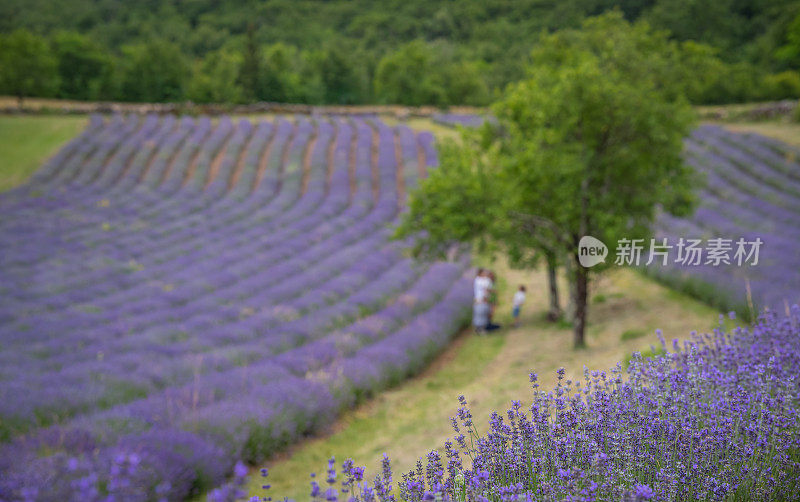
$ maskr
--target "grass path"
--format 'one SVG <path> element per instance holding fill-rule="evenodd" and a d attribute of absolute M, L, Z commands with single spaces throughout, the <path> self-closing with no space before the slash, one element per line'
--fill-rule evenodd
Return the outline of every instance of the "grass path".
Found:
<path fill-rule="evenodd" d="M 13 188 L 23 183 L 51 156 L 65 143 L 79 133 L 87 125 L 87 116 L 18 116 L 0 115 L 0 175 L 0 192 Z"/>
<path fill-rule="evenodd" d="M 608 369 L 635 350 L 647 350 L 651 344 L 659 344 L 653 330 L 660 327 L 668 340 L 687 337 L 692 330 L 708 330 L 716 324 L 719 312 L 660 285 L 632 270 L 613 270 L 595 285 L 586 349 L 573 351 L 570 328 L 547 323 L 543 318 L 547 304 L 544 272 L 526 273 L 510 270 L 498 263 L 501 290 L 498 319 L 508 323 L 510 298 L 517 283 L 528 285 L 528 300 L 523 311 L 521 327 L 517 329 L 503 329 L 500 334 L 478 337 L 464 331 L 423 373 L 393 389 L 384 392 L 341 417 L 323 437 L 307 439 L 267 462 L 273 500 L 286 496 L 299 501 L 307 499 L 311 472 L 324 473 L 327 459 L 334 455 L 339 463 L 349 456 L 375 474 L 384 451 L 392 460 L 396 476 L 412 467 L 417 459 L 452 436 L 449 419 L 457 407 L 457 395 L 464 394 L 470 402 L 479 430 L 485 430 L 491 410 L 505 411 L 513 398 L 525 401 L 529 394 L 528 372 L 537 371 L 544 389 L 555 384 L 555 370 L 564 365 L 570 378 L 582 378 L 584 363 L 591 369 Z M 261 494 L 261 477 L 253 475 L 248 486 L 248 494 Z"/>
<path fill-rule="evenodd" d="M 722 126 L 734 132 L 749 132 L 767 136 L 800 148 L 800 123 L 771 121 L 758 122 L 722 123 Z"/>

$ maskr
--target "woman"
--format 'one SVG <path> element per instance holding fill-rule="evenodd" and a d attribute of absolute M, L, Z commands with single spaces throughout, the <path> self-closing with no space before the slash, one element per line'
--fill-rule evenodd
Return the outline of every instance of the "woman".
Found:
<path fill-rule="evenodd" d="M 485 269 L 479 268 L 474 281 L 473 325 L 476 333 L 480 334 L 485 331 L 489 323 L 490 307 L 487 301 L 488 291 L 492 285 Z"/>

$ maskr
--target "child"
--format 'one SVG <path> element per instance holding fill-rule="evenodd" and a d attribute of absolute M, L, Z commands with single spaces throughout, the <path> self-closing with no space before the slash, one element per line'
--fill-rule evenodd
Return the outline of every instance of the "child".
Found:
<path fill-rule="evenodd" d="M 514 328 L 519 326 L 519 318 L 521 307 L 525 300 L 526 296 L 526 288 L 524 285 L 520 285 L 518 291 L 514 294 L 512 304 L 513 302 L 513 312 L 512 310 Z"/>

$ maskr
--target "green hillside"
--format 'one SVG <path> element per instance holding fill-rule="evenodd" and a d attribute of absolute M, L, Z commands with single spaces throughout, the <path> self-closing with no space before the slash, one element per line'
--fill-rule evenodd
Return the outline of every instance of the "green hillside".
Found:
<path fill-rule="evenodd" d="M 654 0 L 613 2 L 606 0 L 521 0 L 403 1 L 241 0 L 218 2 L 210 0 L 118 2 L 109 0 L 6 0 L 0 4 L 0 68 L 0 92 L 12 95 L 133 101 L 245 102 L 262 101 L 317 103 L 396 103 L 412 105 L 486 104 L 508 83 L 521 78 L 530 53 L 541 32 L 578 27 L 582 19 L 617 8 L 631 21 L 642 21 L 669 32 L 673 40 L 682 44 L 684 70 L 693 83 L 688 96 L 694 103 L 719 103 L 797 97 L 800 92 L 800 6 L 796 0 Z M 22 66 L 37 68 L 38 84 L 20 93 L 13 74 Z"/>

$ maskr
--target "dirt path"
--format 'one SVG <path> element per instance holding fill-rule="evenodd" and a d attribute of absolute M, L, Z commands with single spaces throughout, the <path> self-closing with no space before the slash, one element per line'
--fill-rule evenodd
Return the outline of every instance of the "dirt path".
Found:
<path fill-rule="evenodd" d="M 278 121 L 274 120 L 267 145 L 261 153 L 255 178 L 253 182 L 253 186 L 251 188 L 251 192 L 257 189 L 261 182 L 267 169 L 272 150 L 274 147 L 277 134 L 278 125 Z"/>
<path fill-rule="evenodd" d="M 352 120 L 348 118 L 348 124 L 352 127 L 351 140 L 348 162 L 349 195 L 349 203 L 352 203 L 356 190 L 356 166 L 358 142 L 358 129 Z"/>
<path fill-rule="evenodd" d="M 331 120 L 334 127 L 334 132 L 328 145 L 326 153 L 325 176 L 325 195 L 329 194 L 335 165 L 335 153 L 338 140 L 341 133 L 341 125 L 335 120 Z"/>
<path fill-rule="evenodd" d="M 280 163 L 277 167 L 278 171 L 278 180 L 276 194 L 282 189 L 284 176 L 286 172 L 286 167 L 288 163 L 291 146 L 298 132 L 298 124 L 295 120 L 292 130 L 284 144 L 281 154 Z"/>
<path fill-rule="evenodd" d="M 305 147 L 302 162 L 302 168 L 300 192 L 301 196 L 306 193 L 311 173 L 311 162 L 312 156 L 319 138 L 319 123 L 315 120 L 313 131 Z M 324 119 L 315 119 L 319 121 Z"/>
<path fill-rule="evenodd" d="M 248 136 L 244 142 L 236 160 L 233 170 L 229 175 L 227 183 L 227 190 L 231 189 L 237 184 L 243 170 L 249 149 L 250 149 L 256 136 L 256 131 L 258 127 L 258 123 L 256 121 L 253 125 Z"/>
<path fill-rule="evenodd" d="M 101 168 L 93 176 L 91 181 L 94 181 L 102 177 L 111 164 L 111 162 L 128 139 L 137 135 L 144 126 L 145 122 L 145 118 L 137 118 L 138 122 L 134 129 L 129 133 L 125 139 L 114 144 L 113 148 L 109 149 L 105 158 L 102 162 Z M 123 174 L 127 171 L 135 155 L 131 155 L 123 168 Z"/>
<path fill-rule="evenodd" d="M 190 130 L 175 148 L 167 162 L 167 165 L 160 177 L 157 186 L 161 186 L 169 178 L 177 160 L 181 152 L 191 140 L 192 135 L 192 131 Z M 194 151 L 190 160 L 190 163 L 194 162 L 200 150 L 199 145 L 195 151 Z M 197 125 L 194 123 L 193 127 Z"/>
<path fill-rule="evenodd" d="M 174 123 L 170 129 L 162 134 L 158 141 L 150 140 L 153 147 L 143 168 L 137 179 L 137 184 L 142 182 L 146 177 L 152 166 L 158 156 L 160 147 L 163 141 L 168 137 L 180 129 L 180 120 L 175 120 Z"/>
<path fill-rule="evenodd" d="M 208 187 L 218 175 L 228 149 L 230 146 L 231 140 L 236 133 L 236 126 L 234 125 L 223 142 L 222 146 L 212 159 L 206 179 L 203 183 L 204 189 Z"/>
<path fill-rule="evenodd" d="M 421 179 L 427 176 L 427 172 L 426 157 L 425 152 L 421 145 L 419 141 L 415 141 L 416 145 L 417 153 L 417 163 L 418 175 L 420 179 Z"/>
<path fill-rule="evenodd" d="M 377 202 L 379 195 L 379 181 L 380 173 L 378 165 L 379 153 L 379 146 L 380 140 L 378 131 L 374 124 L 369 123 L 372 131 L 371 146 L 372 188 L 374 199 Z"/>
<path fill-rule="evenodd" d="M 396 165 L 396 178 L 398 201 L 398 210 L 402 210 L 406 203 L 405 171 L 409 168 L 404 160 L 398 132 L 393 128 L 394 142 L 393 140 Z"/>

